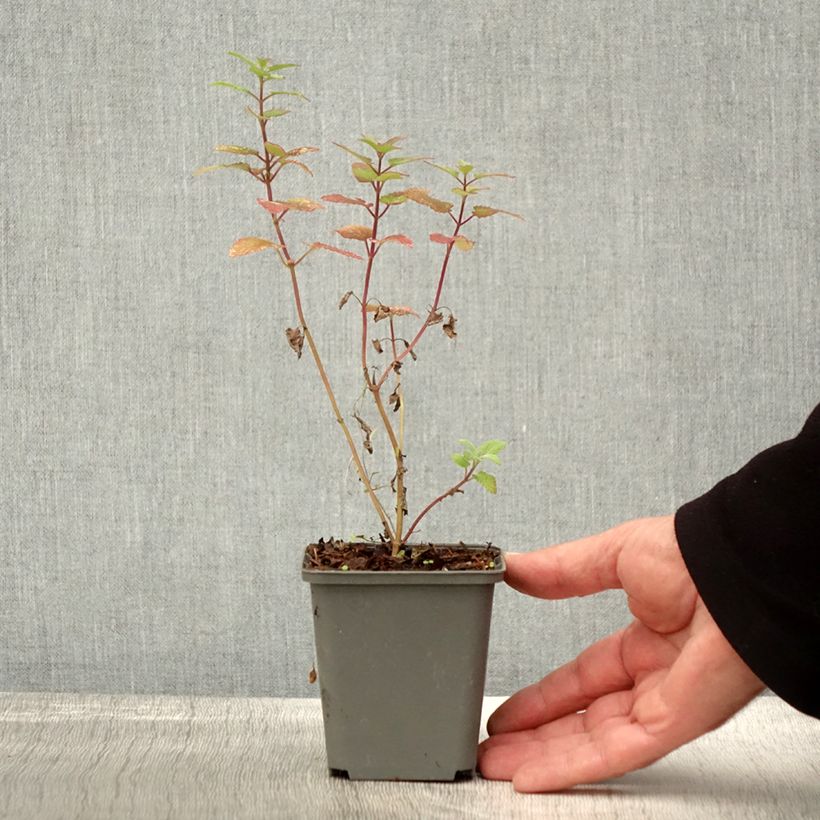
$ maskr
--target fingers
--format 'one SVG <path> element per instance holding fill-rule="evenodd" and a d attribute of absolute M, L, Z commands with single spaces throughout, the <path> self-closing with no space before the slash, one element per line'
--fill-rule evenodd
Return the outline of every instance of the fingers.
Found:
<path fill-rule="evenodd" d="M 510 553 L 505 556 L 506 566 L 505 581 L 517 590 L 536 597 L 555 599 L 589 595 L 606 589 L 621 588 L 617 572 L 617 563 L 621 545 L 622 528 L 617 527 L 603 533 L 530 553 Z"/>
<path fill-rule="evenodd" d="M 678 745 L 670 741 L 667 748 L 662 740 L 647 733 L 643 727 L 635 723 L 631 715 L 634 694 L 631 690 L 611 694 L 595 702 L 585 714 L 565 717 L 538 729 L 493 736 L 479 747 L 479 767 L 483 776 L 489 779 L 512 780 L 518 791 L 551 791 L 619 775 L 646 765 Z M 583 724 L 583 729 L 578 731 L 579 722 Z"/>
<path fill-rule="evenodd" d="M 519 792 L 543 792 L 564 790 L 578 784 L 591 783 L 622 775 L 629 771 L 646 766 L 674 749 L 677 744 L 664 745 L 659 739 L 647 733 L 640 724 L 630 722 L 627 716 L 605 728 L 598 737 L 567 751 L 550 752 L 547 745 L 541 754 L 530 757 L 517 768 L 512 777 L 513 787 Z"/>
<path fill-rule="evenodd" d="M 623 664 L 622 647 L 627 628 L 597 642 L 585 650 L 573 661 L 552 672 L 539 682 L 522 689 L 499 707 L 489 719 L 487 729 L 490 734 L 517 731 L 534 728 L 584 709 L 597 699 L 609 693 L 630 688 L 633 681 Z"/>

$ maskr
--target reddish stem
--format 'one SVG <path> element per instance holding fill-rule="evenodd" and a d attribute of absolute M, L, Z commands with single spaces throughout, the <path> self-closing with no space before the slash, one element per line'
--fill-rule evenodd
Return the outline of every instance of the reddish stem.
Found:
<path fill-rule="evenodd" d="M 461 480 L 428 504 L 416 518 L 408 529 L 401 542 L 400 547 L 405 546 L 410 537 L 422 519 L 438 504 L 448 497 L 455 494 L 460 491 L 463 486 L 470 481 L 477 465 L 473 465 L 465 474 Z"/>

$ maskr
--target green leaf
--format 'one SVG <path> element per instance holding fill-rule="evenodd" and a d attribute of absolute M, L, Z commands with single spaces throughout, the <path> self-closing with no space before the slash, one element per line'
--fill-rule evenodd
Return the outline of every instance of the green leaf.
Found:
<path fill-rule="evenodd" d="M 251 168 L 248 163 L 240 162 L 235 162 L 233 163 L 225 163 L 202 167 L 195 170 L 192 174 L 195 176 L 221 169 L 236 169 L 247 172 L 251 172 Z"/>
<path fill-rule="evenodd" d="M 466 439 L 459 439 L 458 442 L 464 449 L 465 455 L 474 460 L 477 456 L 477 447 L 470 440 Z"/>
<path fill-rule="evenodd" d="M 462 197 L 466 197 L 472 195 L 481 191 L 486 190 L 486 188 L 477 186 L 470 185 L 465 188 L 456 187 L 450 190 L 454 193 Z"/>
<path fill-rule="evenodd" d="M 378 143 L 372 138 L 365 136 L 361 136 L 360 141 L 366 144 L 375 150 L 378 154 L 383 155 L 391 151 L 399 149 L 399 146 L 393 143 L 401 138 L 399 137 L 394 137 L 383 143 Z"/>
<path fill-rule="evenodd" d="M 214 151 L 219 152 L 243 155 L 248 156 L 256 156 L 257 154 L 256 149 L 244 146 L 228 145 L 217 145 L 214 149 Z"/>
<path fill-rule="evenodd" d="M 430 162 L 429 163 L 431 166 L 443 171 L 458 180 L 460 178 L 459 174 L 457 170 L 451 167 L 441 165 Z"/>
<path fill-rule="evenodd" d="M 352 172 L 357 181 L 364 183 L 376 181 L 379 176 L 376 170 L 371 165 L 361 162 L 352 163 Z"/>
<path fill-rule="evenodd" d="M 291 112 L 289 109 L 272 108 L 262 112 L 261 118 L 266 119 L 270 119 L 276 117 L 283 116 Z"/>
<path fill-rule="evenodd" d="M 508 442 L 501 440 L 487 440 L 480 445 L 477 451 L 479 455 L 492 454 L 498 454 L 506 448 Z"/>
<path fill-rule="evenodd" d="M 295 64 L 283 63 L 285 64 L 265 65 L 265 69 L 270 72 L 274 72 L 282 70 L 282 69 L 298 67 L 300 64 Z"/>
<path fill-rule="evenodd" d="M 496 214 L 505 214 L 521 220 L 524 218 L 519 214 L 500 209 L 497 209 L 489 206 L 479 205 L 473 206 L 473 215 L 478 218 L 483 218 L 490 217 Z"/>
<path fill-rule="evenodd" d="M 210 86 L 215 87 L 224 87 L 247 94 L 255 99 L 257 97 L 249 88 L 225 81 L 215 81 L 210 83 Z"/>
<path fill-rule="evenodd" d="M 386 171 L 376 176 L 374 181 L 379 182 L 384 182 L 397 179 L 400 179 L 406 176 L 406 175 L 400 172 Z"/>
<path fill-rule="evenodd" d="M 502 463 L 498 455 L 491 453 L 486 453 L 481 455 L 479 459 L 480 461 L 487 460 L 499 465 Z"/>
<path fill-rule="evenodd" d="M 269 142 L 265 142 L 264 145 L 269 154 L 279 158 L 284 157 L 287 153 L 285 149 L 281 146 L 277 144 Z"/>
<path fill-rule="evenodd" d="M 380 200 L 383 204 L 392 205 L 397 205 L 402 203 L 406 201 L 407 199 L 406 195 L 399 193 L 392 193 L 390 194 L 382 195 Z"/>
<path fill-rule="evenodd" d="M 296 97 L 304 100 L 308 102 L 308 98 L 301 92 L 295 91 L 288 91 L 283 90 L 279 91 L 273 91 L 268 93 L 264 98 L 265 101 L 269 99 L 274 96 L 280 95 L 284 95 Z"/>
<path fill-rule="evenodd" d="M 490 493 L 495 494 L 497 491 L 496 477 L 483 471 L 479 471 L 473 475 L 473 479 L 475 480 Z"/>
<path fill-rule="evenodd" d="M 367 156 L 363 154 L 357 152 L 345 146 L 335 142 L 333 144 L 370 166 L 372 167 L 371 159 Z"/>
<path fill-rule="evenodd" d="M 414 162 L 419 161 L 427 159 L 423 157 L 417 156 L 415 157 L 395 157 L 391 159 L 388 164 L 388 167 L 394 167 L 400 165 Z"/>
<path fill-rule="evenodd" d="M 460 453 L 452 453 L 451 458 L 456 465 L 464 469 L 467 469 L 470 463 L 470 461 L 464 454 Z"/>
<path fill-rule="evenodd" d="M 495 177 L 500 177 L 504 178 L 515 179 L 513 175 L 505 173 L 481 173 L 483 174 L 478 174 L 474 177 L 474 181 L 486 178 Z"/>
<path fill-rule="evenodd" d="M 467 174 L 473 170 L 474 166 L 463 161 L 458 161 L 458 167 L 459 171 L 463 174 Z"/>
<path fill-rule="evenodd" d="M 260 78 L 264 78 L 266 72 L 258 63 L 243 55 L 237 52 L 229 51 L 227 55 L 237 58 L 246 64 L 251 72 Z"/>

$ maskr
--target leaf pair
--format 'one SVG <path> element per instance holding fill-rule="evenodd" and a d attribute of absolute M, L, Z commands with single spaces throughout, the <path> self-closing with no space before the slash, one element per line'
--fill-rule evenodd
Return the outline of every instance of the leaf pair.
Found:
<path fill-rule="evenodd" d="M 475 445 L 469 439 L 460 439 L 459 443 L 463 448 L 461 453 L 453 453 L 451 457 L 454 463 L 466 471 L 473 470 L 472 480 L 476 481 L 489 492 L 495 494 L 497 490 L 496 477 L 490 474 L 476 469 L 481 462 L 486 460 L 496 464 L 500 464 L 499 453 L 505 449 L 507 442 L 500 440 L 488 440 L 479 445 Z"/>

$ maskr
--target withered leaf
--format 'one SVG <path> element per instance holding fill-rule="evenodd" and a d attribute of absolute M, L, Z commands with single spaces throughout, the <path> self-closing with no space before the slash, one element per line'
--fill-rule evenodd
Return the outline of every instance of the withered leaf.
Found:
<path fill-rule="evenodd" d="M 308 674 L 308 680 L 309 684 L 315 684 L 317 679 L 317 673 L 314 665 L 311 669 Z"/>
<path fill-rule="evenodd" d="M 367 311 L 375 313 L 374 321 L 377 322 L 390 316 L 397 316 L 412 315 L 418 317 L 418 312 L 407 306 L 393 306 L 380 304 L 368 304 Z"/>
<path fill-rule="evenodd" d="M 304 338 L 300 328 L 287 328 L 285 332 L 287 340 L 291 348 L 297 354 L 297 358 L 301 358 L 304 342 Z"/>
<path fill-rule="evenodd" d="M 347 303 L 353 294 L 353 290 L 349 290 L 342 296 L 340 300 L 338 305 L 338 309 L 341 310 Z"/>
<path fill-rule="evenodd" d="M 401 399 L 397 388 L 393 390 L 393 391 L 388 398 L 388 402 L 392 407 L 393 411 L 396 412 L 400 409 L 401 403 Z"/>
<path fill-rule="evenodd" d="M 431 311 L 425 323 L 430 326 L 437 324 L 443 321 L 444 317 L 442 311 Z"/>
<path fill-rule="evenodd" d="M 377 337 L 372 340 L 372 344 L 374 348 L 379 354 L 383 353 L 383 348 L 381 342 Z"/>
<path fill-rule="evenodd" d="M 364 435 L 363 445 L 369 454 L 373 454 L 373 448 L 371 439 L 372 429 L 357 413 L 354 413 L 354 417 L 358 423 L 362 432 Z"/>
<path fill-rule="evenodd" d="M 457 320 L 455 316 L 451 314 L 448 320 L 442 327 L 443 331 L 448 337 L 452 339 L 456 337 L 457 333 L 455 327 Z"/>
<path fill-rule="evenodd" d="M 410 345 L 410 343 L 406 340 L 401 340 L 404 341 L 405 347 L 408 351 L 413 361 L 417 361 L 417 355 L 414 349 Z M 430 324 L 430 322 L 427 323 Z"/>

